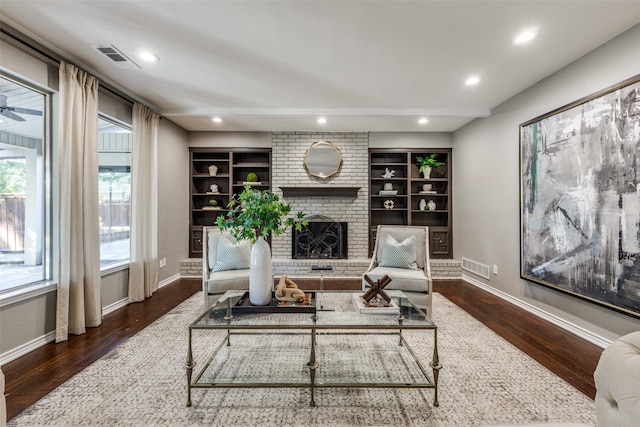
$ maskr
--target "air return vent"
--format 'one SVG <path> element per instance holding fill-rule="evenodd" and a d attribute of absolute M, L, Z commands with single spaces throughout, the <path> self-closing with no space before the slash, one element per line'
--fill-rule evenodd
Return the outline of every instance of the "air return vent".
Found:
<path fill-rule="evenodd" d="M 93 47 L 103 54 L 112 61 L 119 67 L 124 69 L 141 68 L 132 61 L 125 55 L 120 51 L 112 45 L 97 45 Z"/>
<path fill-rule="evenodd" d="M 462 257 L 462 269 L 473 273 L 486 279 L 490 279 L 490 266 Z"/>

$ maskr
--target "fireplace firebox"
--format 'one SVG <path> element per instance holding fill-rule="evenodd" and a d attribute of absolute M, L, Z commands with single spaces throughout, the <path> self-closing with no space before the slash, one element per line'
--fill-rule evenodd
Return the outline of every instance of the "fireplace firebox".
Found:
<path fill-rule="evenodd" d="M 292 259 L 346 259 L 348 254 L 347 237 L 348 223 L 344 222 L 336 222 L 325 216 L 316 215 L 307 218 L 308 222 L 308 226 L 303 226 L 302 231 L 297 231 L 294 227 L 292 235 Z"/>

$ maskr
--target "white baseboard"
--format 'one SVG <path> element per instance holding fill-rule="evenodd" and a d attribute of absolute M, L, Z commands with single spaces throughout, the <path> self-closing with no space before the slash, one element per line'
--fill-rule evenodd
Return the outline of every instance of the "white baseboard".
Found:
<path fill-rule="evenodd" d="M 473 278 L 463 274 L 462 280 L 482 289 L 543 319 L 563 329 L 604 349 L 610 345 L 611 341 L 557 316 L 528 303 L 487 285 Z"/>
<path fill-rule="evenodd" d="M 12 349 L 5 353 L 0 355 L 0 366 L 17 359 L 42 346 L 46 345 L 46 344 L 55 340 L 55 331 L 52 331 L 44 335 Z"/>
<path fill-rule="evenodd" d="M 103 317 L 112 312 L 129 304 L 128 298 L 124 298 L 111 304 L 102 308 L 102 315 Z"/>
<path fill-rule="evenodd" d="M 163 280 L 158 283 L 158 288 L 161 288 L 170 284 L 180 279 L 181 278 L 180 274 L 174 274 L 174 275 L 168 278 Z"/>

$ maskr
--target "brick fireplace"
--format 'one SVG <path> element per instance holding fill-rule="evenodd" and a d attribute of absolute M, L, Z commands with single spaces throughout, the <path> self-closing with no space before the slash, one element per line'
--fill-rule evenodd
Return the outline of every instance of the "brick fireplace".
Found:
<path fill-rule="evenodd" d="M 332 221 L 348 224 L 347 256 L 342 259 L 332 259 L 329 263 L 334 268 L 333 275 L 359 277 L 368 266 L 368 133 L 339 132 L 335 133 L 313 132 L 272 132 L 272 190 L 289 202 L 294 212 L 301 211 L 310 216 L 315 215 L 329 217 Z M 313 143 L 322 140 L 330 141 L 342 151 L 343 161 L 340 171 L 335 175 L 326 179 L 315 178 L 308 173 L 304 166 L 304 156 L 307 149 Z M 313 260 L 296 259 L 292 258 L 292 233 L 288 232 L 283 235 L 272 238 L 272 254 L 275 274 L 302 275 L 313 275 L 310 267 L 318 262 Z M 328 189 L 327 195 L 317 196 L 283 196 L 282 187 L 324 187 Z M 339 195 L 331 191 L 331 187 L 359 187 L 356 195 Z"/>

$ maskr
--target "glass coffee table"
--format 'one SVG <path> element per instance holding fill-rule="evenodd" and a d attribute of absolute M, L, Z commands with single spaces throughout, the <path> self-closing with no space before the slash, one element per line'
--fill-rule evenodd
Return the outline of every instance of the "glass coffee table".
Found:
<path fill-rule="evenodd" d="M 437 342 L 437 325 L 401 291 L 387 291 L 397 307 L 371 312 L 357 304 L 357 298 L 362 292 L 343 291 L 313 292 L 313 307 L 291 307 L 272 309 L 268 307 L 249 307 L 240 304 L 247 291 L 228 291 L 189 326 L 189 337 L 186 367 L 187 379 L 187 406 L 192 406 L 192 388 L 308 388 L 310 392 L 310 406 L 315 406 L 315 390 L 322 388 L 434 388 L 433 406 L 438 406 L 438 374 L 442 366 L 439 361 Z M 214 346 L 195 345 L 194 334 L 207 333 L 218 331 L 219 338 Z M 430 373 L 408 342 L 418 344 L 420 355 L 431 354 Z M 417 341 L 413 331 L 433 331 L 433 341 L 422 335 Z M 195 373 L 194 353 L 204 361 L 201 369 Z M 332 307 L 330 312 L 315 308 L 321 307 Z"/>

